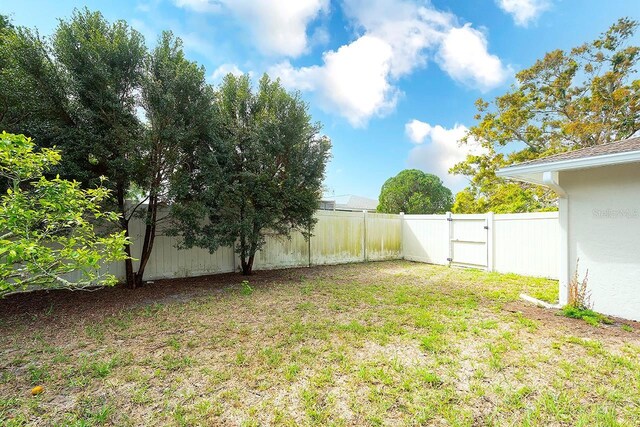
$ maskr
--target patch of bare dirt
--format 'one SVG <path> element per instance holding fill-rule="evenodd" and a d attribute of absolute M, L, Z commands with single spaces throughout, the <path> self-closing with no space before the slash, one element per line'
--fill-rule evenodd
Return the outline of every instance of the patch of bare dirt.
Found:
<path fill-rule="evenodd" d="M 543 308 L 524 301 L 515 301 L 504 305 L 503 309 L 512 312 L 517 312 L 528 318 L 540 322 L 541 329 L 552 329 L 556 330 L 561 329 L 567 332 L 584 337 L 594 339 L 609 339 L 626 340 L 630 338 L 636 339 L 640 338 L 640 322 L 636 322 L 608 316 L 612 324 L 602 324 L 596 327 L 587 323 L 583 320 L 570 318 L 563 316 L 560 312 L 560 310 Z M 621 327 L 624 323 L 633 329 L 633 331 L 625 331 Z"/>
<path fill-rule="evenodd" d="M 158 303 L 184 302 L 217 292 L 226 287 L 239 284 L 244 280 L 250 280 L 252 286 L 264 286 L 272 284 L 299 283 L 305 278 L 320 276 L 329 271 L 331 267 L 320 267 L 259 271 L 250 276 L 243 276 L 239 274 L 229 273 L 178 279 L 165 279 L 151 281 L 136 289 L 130 289 L 121 284 L 111 287 L 89 290 L 70 291 L 66 290 L 47 290 L 20 294 L 15 294 L 0 300 L 0 324 L 5 324 L 19 319 L 23 321 L 31 318 L 34 322 L 45 317 L 49 323 L 64 322 L 76 317 L 87 319 L 100 318 L 117 313 L 123 310 Z"/>

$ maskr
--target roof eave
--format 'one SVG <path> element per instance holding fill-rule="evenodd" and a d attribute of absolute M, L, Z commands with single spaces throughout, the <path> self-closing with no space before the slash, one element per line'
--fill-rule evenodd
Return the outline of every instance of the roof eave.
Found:
<path fill-rule="evenodd" d="M 556 172 L 570 170 L 584 169 L 603 166 L 636 162 L 640 162 L 640 150 L 620 153 L 616 153 L 590 157 L 564 160 L 546 163 L 539 163 L 531 165 L 524 164 L 512 166 L 500 169 L 496 173 L 497 176 L 514 179 L 537 184 L 545 185 L 541 176 L 546 172 Z"/>

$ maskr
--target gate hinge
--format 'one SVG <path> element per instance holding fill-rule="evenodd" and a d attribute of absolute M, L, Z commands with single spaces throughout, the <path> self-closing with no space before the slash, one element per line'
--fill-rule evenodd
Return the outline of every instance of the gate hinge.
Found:
<path fill-rule="evenodd" d="M 486 225 L 485 224 L 484 229 L 488 230 L 489 228 L 490 227 Z"/>
<path fill-rule="evenodd" d="M 449 262 L 452 262 L 454 260 L 451 258 L 447 258 L 448 263 Z"/>
<path fill-rule="evenodd" d="M 453 218 L 449 217 L 447 217 L 447 221 L 453 221 Z"/>

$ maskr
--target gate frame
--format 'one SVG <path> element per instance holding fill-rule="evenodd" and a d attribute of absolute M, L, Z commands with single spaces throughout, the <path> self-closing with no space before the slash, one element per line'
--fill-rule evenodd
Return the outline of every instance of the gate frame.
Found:
<path fill-rule="evenodd" d="M 489 212 L 484 215 L 480 214 L 471 218 L 454 218 L 452 212 L 446 212 L 446 219 L 448 223 L 448 241 L 449 255 L 447 259 L 449 266 L 454 266 L 458 267 L 482 269 L 489 272 L 494 271 L 494 212 Z M 484 217 L 484 228 L 486 233 L 485 242 L 472 240 L 466 241 L 464 240 L 454 239 L 454 223 L 456 220 L 461 221 L 469 220 L 476 221 L 481 219 Z M 480 264 L 475 264 L 460 262 L 456 262 L 454 258 L 454 243 L 484 244 L 486 256 L 484 265 Z"/>

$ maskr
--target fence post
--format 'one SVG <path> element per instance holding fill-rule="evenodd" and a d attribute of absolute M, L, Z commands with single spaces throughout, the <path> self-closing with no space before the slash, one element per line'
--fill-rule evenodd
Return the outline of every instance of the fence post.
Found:
<path fill-rule="evenodd" d="M 309 234 L 308 235 L 308 240 L 307 244 L 308 252 L 308 267 L 310 267 L 312 266 L 311 259 L 311 247 L 312 229 L 311 224 L 309 224 L 308 229 Z"/>
<path fill-rule="evenodd" d="M 400 212 L 400 259 L 404 259 L 404 223 L 405 219 L 404 216 L 404 212 Z"/>
<path fill-rule="evenodd" d="M 494 229 L 495 221 L 494 212 L 488 212 L 486 218 L 487 240 L 487 271 L 491 272 L 494 271 L 494 253 L 495 255 L 494 246 L 494 240 L 495 234 Z"/>
<path fill-rule="evenodd" d="M 367 218 L 368 214 L 367 210 L 363 210 L 363 225 L 364 223 L 363 232 L 363 252 L 364 260 L 366 263 L 367 259 Z"/>
<path fill-rule="evenodd" d="M 446 218 L 448 226 L 448 239 L 447 244 L 449 249 L 448 253 L 449 253 L 447 260 L 449 264 L 450 267 L 453 262 L 453 246 L 452 242 L 453 236 L 453 222 L 452 213 L 450 212 L 446 212 Z"/>

